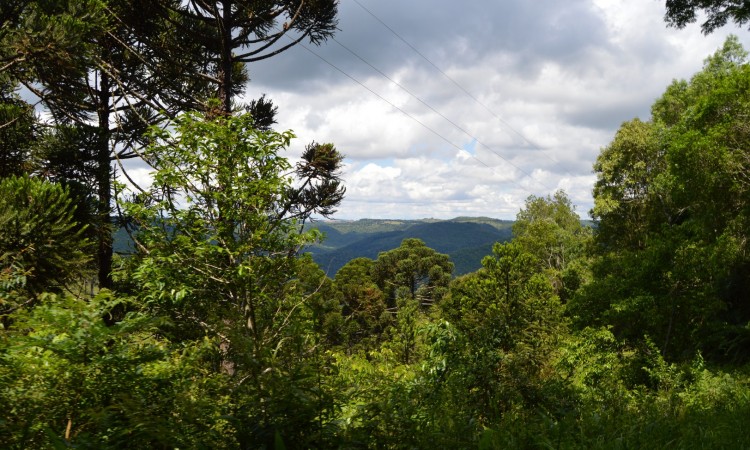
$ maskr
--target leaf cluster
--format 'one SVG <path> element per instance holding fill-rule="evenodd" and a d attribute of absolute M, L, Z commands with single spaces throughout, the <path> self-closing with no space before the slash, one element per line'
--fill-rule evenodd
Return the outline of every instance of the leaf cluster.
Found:
<path fill-rule="evenodd" d="M 89 242 L 84 236 L 85 227 L 80 227 L 74 219 L 74 208 L 67 191 L 59 185 L 27 176 L 0 178 L 0 266 L 8 273 L 25 273 L 25 290 L 32 294 L 48 291 L 58 291 L 76 280 L 86 272 L 86 264 L 89 259 L 87 252 Z M 14 309 L 19 305 L 5 304 L 1 312 L 3 316 Z"/>
<path fill-rule="evenodd" d="M 743 2 L 728 0 L 667 0 L 665 18 L 668 25 L 678 28 L 683 28 L 688 24 L 696 22 L 699 17 L 705 16 L 705 20 L 701 25 L 702 32 L 707 35 L 731 21 L 740 26 L 746 24 L 750 19 L 750 5 Z"/>
<path fill-rule="evenodd" d="M 593 267 L 594 280 L 573 303 L 571 310 L 582 323 L 611 324 L 619 337 L 639 340 L 645 332 L 657 343 L 663 355 L 678 360 L 689 358 L 699 349 L 713 358 L 744 358 L 735 344 L 745 336 L 744 329 L 748 319 L 747 296 L 741 292 L 748 283 L 747 262 L 745 256 L 749 198 L 746 179 L 748 157 L 745 119 L 748 115 L 749 71 L 744 50 L 735 37 L 730 37 L 721 49 L 705 61 L 703 70 L 687 81 L 675 81 L 653 105 L 651 121 L 634 120 L 623 124 L 612 143 L 602 151 L 595 166 L 598 178 L 594 192 L 596 204 L 591 214 L 597 219 L 596 248 L 597 258 Z M 722 339 L 709 338 L 721 330 Z M 735 343 L 728 347 L 721 340 Z"/>

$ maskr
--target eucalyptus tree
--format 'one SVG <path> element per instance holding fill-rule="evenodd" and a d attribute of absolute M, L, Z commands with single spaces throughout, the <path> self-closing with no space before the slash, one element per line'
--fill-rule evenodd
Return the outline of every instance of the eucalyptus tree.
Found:
<path fill-rule="evenodd" d="M 558 190 L 552 196 L 540 197 L 532 195 L 527 198 L 523 209 L 517 214 L 513 229 L 514 240 L 520 244 L 526 251 L 534 255 L 540 261 L 542 270 L 564 271 L 573 260 L 582 255 L 586 241 L 590 234 L 590 228 L 584 227 L 571 200 L 564 191 Z"/>
<path fill-rule="evenodd" d="M 527 252 L 535 256 L 539 271 L 547 275 L 562 301 L 567 301 L 588 277 L 588 260 L 586 256 L 586 250 L 592 235 L 592 228 L 583 226 L 572 202 L 564 191 L 560 190 L 549 197 L 528 196 L 525 206 L 517 215 L 517 219 L 513 226 L 514 241 Z"/>
<path fill-rule="evenodd" d="M 669 195 L 658 181 L 666 169 L 665 148 L 659 141 L 659 126 L 651 121 L 645 122 L 637 119 L 623 123 L 610 144 L 603 148 L 594 165 L 594 169 L 598 176 L 594 189 L 595 204 L 591 212 L 592 216 L 597 222 L 597 243 L 607 248 L 636 249 L 643 248 L 646 244 L 647 233 L 659 228 L 661 221 L 673 222 L 678 220 L 678 213 L 669 203 Z"/>

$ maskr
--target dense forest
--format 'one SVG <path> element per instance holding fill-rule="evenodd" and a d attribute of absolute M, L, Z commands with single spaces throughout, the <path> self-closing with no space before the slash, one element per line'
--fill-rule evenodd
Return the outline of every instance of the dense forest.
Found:
<path fill-rule="evenodd" d="M 336 0 L 296 1 L 61 0 L 52 2 L 20 0 L 0 4 L 0 447 L 12 449 L 59 448 L 487 448 L 750 448 L 750 396 L 750 63 L 737 38 L 729 38 L 690 80 L 675 80 L 652 105 L 650 118 L 625 121 L 595 162 L 593 226 L 584 224 L 565 191 L 529 197 L 512 226 L 512 240 L 496 243 L 476 271 L 456 277 L 452 258 L 411 237 L 372 258 L 352 258 L 330 277 L 304 250 L 323 238 L 308 219 L 332 216 L 346 193 L 340 175 L 343 158 L 333 144 L 310 142 L 298 164 L 282 156 L 294 133 L 274 129 L 277 106 L 265 96 L 243 104 L 238 99 L 248 81 L 246 63 L 271 57 L 299 42 L 322 44 L 333 35 L 338 20 Z M 153 169 L 153 184 L 146 188 L 129 179 L 121 161 L 137 157 Z M 667 1 L 669 21 L 678 27 L 695 19 L 696 2 Z M 715 1 L 707 31 L 730 19 L 744 24 L 742 10 L 721 10 Z M 127 256 L 113 252 L 113 230 L 128 232 L 134 248 Z M 41 114 L 19 92 L 38 97 Z"/>
<path fill-rule="evenodd" d="M 449 220 L 424 219 L 420 220 L 364 219 L 353 221 L 342 221 L 314 222 L 311 226 L 324 234 L 323 241 L 304 249 L 312 255 L 314 261 L 329 274 L 334 274 L 349 261 L 358 257 L 376 258 L 381 252 L 397 248 L 404 239 L 416 238 L 422 240 L 427 246 L 449 256 L 454 265 L 453 275 L 458 276 L 474 272 L 481 268 L 481 260 L 492 252 L 492 248 L 495 243 L 511 240 L 513 221 L 492 219 L 484 217 L 459 217 Z"/>

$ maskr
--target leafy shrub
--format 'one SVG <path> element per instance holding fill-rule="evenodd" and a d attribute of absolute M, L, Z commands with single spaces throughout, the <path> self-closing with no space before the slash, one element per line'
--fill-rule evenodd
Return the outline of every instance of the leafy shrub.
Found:
<path fill-rule="evenodd" d="M 7 292 L 25 286 L 27 292 L 33 294 L 45 291 L 58 291 L 84 273 L 89 259 L 87 252 L 90 243 L 83 236 L 84 229 L 73 218 L 75 209 L 66 189 L 56 184 L 25 176 L 19 177 L 13 176 L 0 180 L 0 267 L 8 280 L 16 280 L 10 285 L 6 283 L 0 292 Z M 3 305 L 0 314 L 6 314 L 19 305 Z"/>

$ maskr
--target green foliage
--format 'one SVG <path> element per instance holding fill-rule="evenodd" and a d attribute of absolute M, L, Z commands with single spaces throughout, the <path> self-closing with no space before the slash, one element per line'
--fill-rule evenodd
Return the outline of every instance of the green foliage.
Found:
<path fill-rule="evenodd" d="M 92 37 L 98 35 L 106 25 L 103 14 L 104 3 L 98 0 L 68 1 L 24 1 L 3 2 L 0 8 L 0 19 L 3 25 L 0 34 L 0 58 L 3 62 L 3 69 L 0 73 L 14 84 L 18 81 L 46 79 L 50 84 L 57 83 L 61 86 L 65 86 L 73 79 L 82 75 L 90 64 Z"/>
<path fill-rule="evenodd" d="M 428 247 L 420 239 L 405 239 L 399 248 L 384 252 L 379 255 L 373 267 L 373 277 L 380 289 L 385 293 L 389 307 L 395 307 L 398 298 L 405 297 L 416 300 L 423 305 L 430 305 L 440 300 L 446 292 L 454 266 L 447 255 L 441 254 Z"/>
<path fill-rule="evenodd" d="M 388 338 L 383 344 L 383 348 L 391 350 L 401 363 L 407 365 L 415 362 L 420 359 L 418 344 L 418 333 L 419 325 L 424 322 L 424 317 L 420 312 L 421 306 L 418 300 L 407 295 L 408 294 L 398 295 L 396 302 L 396 306 L 393 311 L 395 319 L 387 330 Z"/>
<path fill-rule="evenodd" d="M 154 143 L 145 155 L 156 170 L 151 191 L 137 196 L 123 207 L 137 220 L 139 228 L 137 244 L 144 251 L 141 265 L 135 275 L 145 283 L 145 298 L 149 303 L 171 308 L 173 304 L 191 306 L 190 298 L 225 299 L 254 322 L 253 315 L 262 321 L 266 315 L 253 313 L 255 305 L 275 296 L 293 271 L 295 251 L 304 244 L 317 238 L 316 233 L 300 233 L 298 229 L 304 219 L 340 194 L 336 192 L 321 201 L 323 205 L 299 202 L 323 175 L 315 173 L 302 180 L 302 188 L 293 188 L 287 172 L 292 168 L 279 153 L 294 136 L 290 133 L 262 132 L 254 129 L 250 116 L 230 117 L 204 121 L 193 115 L 187 115 L 178 120 L 174 136 L 155 129 Z M 265 284 L 255 283 L 261 276 Z M 302 162 L 299 167 L 305 167 L 310 163 Z M 261 329 L 250 327 L 262 335 Z"/>
<path fill-rule="evenodd" d="M 191 347 L 207 336 L 217 344 L 213 360 L 206 360 L 208 370 L 223 374 L 229 402 L 224 413 L 229 419 L 234 437 L 241 447 L 274 441 L 278 432 L 286 444 L 323 442 L 321 425 L 316 420 L 332 408 L 317 371 L 324 370 L 326 358 L 317 347 L 322 343 L 334 344 L 337 340 L 338 303 L 323 272 L 296 258 L 298 249 L 320 236 L 314 232 L 301 232 L 301 224 L 313 213 L 328 214 L 341 198 L 336 172 L 341 159 L 331 146 L 318 146 L 294 168 L 280 154 L 293 137 L 291 132 L 258 131 L 250 115 L 218 117 L 206 120 L 192 113 L 178 118 L 174 131 L 154 130 L 145 156 L 156 170 L 151 190 L 134 196 L 134 200 L 122 205 L 138 224 L 136 240 L 139 251 L 131 267 L 135 293 L 151 312 L 170 317 L 174 325 L 163 330 L 175 341 Z M 297 183 L 289 173 L 298 174 Z"/>
<path fill-rule="evenodd" d="M 134 313 L 114 326 L 107 326 L 102 316 L 123 300 L 102 293 L 89 301 L 65 296 L 46 295 L 43 302 L 31 311 L 20 311 L 13 315 L 14 326 L 2 335 L 0 355 L 0 403 L 7 405 L 0 414 L 0 438 L 8 448 L 60 448 L 69 446 L 100 448 L 182 446 L 178 436 L 200 431 L 188 430 L 182 421 L 190 414 L 189 403 L 179 390 L 179 383 L 190 379 L 190 355 L 171 352 L 165 342 L 156 336 L 158 322 L 154 318 Z M 206 444 L 212 441 L 209 433 L 196 433 L 195 438 L 204 439 Z M 207 422 L 214 420 L 208 408 L 201 413 Z"/>
<path fill-rule="evenodd" d="M 474 420 L 483 425 L 497 423 L 504 414 L 518 407 L 534 408 L 552 400 L 543 394 L 549 382 L 547 375 L 552 356 L 559 341 L 566 333 L 561 304 L 547 278 L 533 268 L 538 267 L 533 256 L 525 252 L 516 242 L 508 244 L 496 244 L 493 256 L 485 258 L 484 269 L 472 275 L 457 279 L 451 286 L 450 294 L 440 305 L 443 316 L 452 323 L 465 339 L 454 381 L 466 389 L 466 405 L 461 409 L 472 408 Z"/>
<path fill-rule="evenodd" d="M 596 240 L 597 258 L 593 266 L 594 282 L 582 290 L 569 309 L 580 325 L 612 325 L 617 337 L 639 340 L 647 333 L 670 360 L 690 359 L 697 349 L 711 358 L 744 358 L 749 355 L 739 350 L 738 342 L 747 342 L 746 324 L 750 319 L 750 300 L 746 287 L 750 285 L 746 245 L 750 200 L 747 180 L 748 142 L 744 117 L 748 116 L 750 69 L 745 62 L 746 53 L 733 36 L 719 51 L 705 61 L 704 69 L 687 82 L 675 82 L 654 105 L 650 122 L 633 121 L 624 123 L 611 145 L 603 150 L 595 166 L 598 176 L 593 214 L 598 221 Z"/>
<path fill-rule="evenodd" d="M 559 296 L 564 300 L 568 299 L 578 287 L 585 276 L 585 264 L 580 263 L 591 237 L 591 229 L 582 225 L 571 201 L 563 191 L 556 191 L 554 196 L 540 197 L 530 196 L 526 201 L 525 208 L 520 211 L 513 226 L 514 242 L 537 259 L 539 271 L 544 272 L 548 275 Z"/>
<path fill-rule="evenodd" d="M 664 222 L 670 223 L 678 220 L 669 203 L 669 195 L 665 194 L 657 178 L 662 175 L 666 166 L 663 149 L 658 142 L 658 129 L 653 123 L 634 120 L 623 123 L 611 144 L 602 150 L 593 168 L 598 176 L 594 189 L 595 206 L 591 213 L 597 224 L 597 245 L 625 250 L 643 248 L 647 234 Z"/>
<path fill-rule="evenodd" d="M 340 356 L 336 362 L 338 375 L 344 386 L 349 386 L 348 398 L 349 402 L 342 407 L 340 417 L 345 426 L 342 440 L 352 447 L 371 448 L 378 446 L 394 448 L 400 446 L 413 446 L 421 438 L 413 432 L 419 428 L 419 414 L 423 412 L 418 407 L 418 399 L 415 395 L 415 372 L 412 367 L 399 364 L 395 355 L 388 350 L 370 352 L 366 357 L 362 355 Z"/>
<path fill-rule="evenodd" d="M 295 271 L 297 278 L 290 289 L 290 295 L 298 295 L 306 299 L 307 310 L 313 323 L 312 331 L 322 347 L 329 349 L 337 347 L 343 344 L 346 338 L 345 319 L 342 314 L 342 308 L 343 300 L 339 291 L 332 280 L 328 278 L 320 267 L 312 261 L 309 255 L 304 255 L 298 259 Z"/>
<path fill-rule="evenodd" d="M 33 136 L 33 146 L 9 155 L 8 173 L 24 169 L 28 158 L 66 187 L 27 177 L 0 180 L 0 406 L 0 442 L 11 448 L 750 448 L 745 428 L 750 409 L 749 367 L 735 364 L 748 358 L 750 303 L 748 132 L 750 74 L 741 45 L 732 37 L 691 80 L 675 82 L 653 106 L 651 121 L 627 121 L 597 160 L 594 216 L 598 223 L 593 241 L 564 192 L 528 199 L 513 228 L 514 241 L 495 245 L 479 271 L 451 280 L 452 260 L 415 238 L 373 259 L 351 259 L 332 279 L 300 250 L 321 239 L 320 231 L 304 228 L 311 215 L 331 215 L 344 196 L 338 173 L 343 158 L 331 144 L 310 144 L 294 167 L 281 154 L 294 135 L 272 131 L 274 106 L 263 99 L 247 107 L 257 116 L 228 114 L 226 102 L 201 115 L 181 111 L 173 126 L 142 133 L 138 125 L 115 132 L 79 123 L 37 135 L 25 105 L 8 96 L 0 114 L 17 119 L 0 130 L 9 145 Z M 108 5 L 108 16 L 135 27 L 93 24 L 79 58 L 68 69 L 48 75 L 72 82 L 60 88 L 59 113 L 70 99 L 88 99 L 70 87 L 105 68 L 88 66 L 94 53 L 112 67 L 141 68 L 131 72 L 166 90 L 165 99 L 180 90 L 162 78 L 145 76 L 171 59 L 161 52 L 204 45 L 216 57 L 214 66 L 189 57 L 184 80 L 170 67 L 163 68 L 179 84 L 196 74 L 223 75 L 224 101 L 237 93 L 244 73 L 235 63 L 228 75 L 226 63 L 260 58 L 240 36 L 274 40 L 290 29 L 309 31 L 314 42 L 330 35 L 336 3 L 225 2 L 228 18 L 253 22 L 219 45 L 213 24 L 199 22 L 220 10 L 167 1 L 142 3 L 145 11 L 128 11 L 129 2 Z M 100 145 L 132 138 L 134 145 L 149 143 L 141 154 L 155 168 L 153 186 L 119 199 L 135 228 L 133 255 L 118 259 L 117 289 L 79 297 L 67 296 L 86 262 L 85 226 L 77 225 L 69 196 L 75 186 L 90 200 L 107 198 L 110 149 Z M 89 16 L 70 3 L 22 2 L 0 5 L 1 44 L 27 49 L 50 37 L 49 60 L 27 61 L 2 52 L 5 81 L 49 67 L 81 36 L 53 36 Z M 126 63 L 135 53 L 97 45 L 103 25 L 149 56 Z M 302 5 L 298 16 L 279 34 L 264 25 Z M 162 19 L 204 35 L 204 41 L 177 35 L 158 23 Z M 449 240 L 453 225 L 431 220 L 432 234 Z M 98 90 L 96 108 L 111 106 L 112 85 Z M 33 19 L 44 31 L 22 30 L 19 24 Z M 187 89 L 205 101 L 205 82 Z M 146 14 L 172 6 L 170 16 Z M 237 48 L 250 53 L 228 56 L 225 51 Z M 269 15 L 256 22 L 248 12 Z M 65 157 L 71 148 L 80 158 Z"/>
<path fill-rule="evenodd" d="M 32 145 L 35 138 L 37 122 L 31 106 L 6 90 L 4 85 L 0 84 L 0 178 L 27 173 L 31 171 L 33 167 L 31 156 Z"/>
<path fill-rule="evenodd" d="M 113 198 L 113 161 L 138 157 L 138 151 L 144 144 L 144 133 L 149 125 L 161 123 L 183 111 L 205 103 L 209 95 L 206 80 L 191 79 L 196 66 L 212 65 L 204 56 L 177 50 L 183 37 L 174 32 L 175 18 L 165 10 L 176 7 L 181 2 L 169 0 L 155 2 L 95 0 L 24 1 L 3 2 L 0 8 L 3 26 L 0 35 L 0 58 L 3 62 L 2 75 L 12 87 L 20 83 L 49 113 L 45 125 L 58 129 L 48 135 L 50 143 L 41 149 L 42 171 L 56 180 L 75 174 L 74 178 L 67 178 L 79 191 L 75 196 L 95 212 L 91 230 L 96 232 L 98 244 L 96 251 L 100 287 L 111 288 L 112 240 L 111 222 Z M 78 171 L 85 164 L 85 177 Z"/>
<path fill-rule="evenodd" d="M 668 25 L 681 29 L 690 23 L 694 23 L 700 16 L 704 21 L 700 26 L 704 34 L 708 34 L 725 25 L 730 21 L 740 26 L 750 22 L 750 6 L 745 3 L 728 0 L 666 0 L 666 7 L 665 20 Z"/>
<path fill-rule="evenodd" d="M 86 270 L 88 241 L 82 236 L 84 229 L 78 225 L 74 219 L 74 210 L 67 190 L 58 185 L 27 176 L 19 177 L 12 176 L 0 180 L 0 266 L 5 274 L 24 274 L 26 291 L 33 295 L 46 290 L 58 291 L 79 278 Z M 3 316 L 15 309 L 20 305 L 3 302 L 0 312 Z"/>
<path fill-rule="evenodd" d="M 375 261 L 365 258 L 357 258 L 350 261 L 337 272 L 333 282 L 342 299 L 342 313 L 345 319 L 342 331 L 348 351 L 352 352 L 357 349 L 372 350 L 380 342 L 386 327 L 390 322 L 390 318 L 386 312 L 385 296 L 375 282 L 372 276 Z"/>
<path fill-rule="evenodd" d="M 701 357 L 680 366 L 664 362 L 657 349 L 649 345 L 639 348 L 630 348 L 619 342 L 609 330 L 588 328 L 566 340 L 561 347 L 555 368 L 572 390 L 567 393 L 572 402 L 556 414 L 546 411 L 517 410 L 505 416 L 499 424 L 485 430 L 481 435 L 480 448 L 520 447 L 591 448 L 662 448 L 666 447 L 689 448 L 746 447 L 749 439 L 737 427 L 748 410 L 748 387 L 746 374 L 739 372 L 731 374 L 706 368 Z"/>

